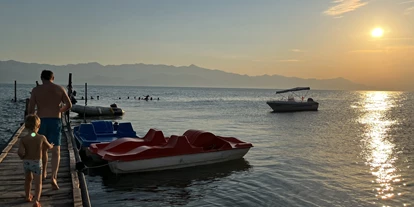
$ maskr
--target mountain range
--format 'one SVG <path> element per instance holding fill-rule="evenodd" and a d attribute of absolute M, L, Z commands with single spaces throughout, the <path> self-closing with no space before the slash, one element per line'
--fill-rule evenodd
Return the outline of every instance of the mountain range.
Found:
<path fill-rule="evenodd" d="M 179 87 L 210 87 L 233 88 L 271 88 L 280 89 L 301 86 L 308 86 L 314 89 L 341 90 L 368 90 L 373 88 L 365 85 L 356 83 L 341 77 L 330 79 L 317 79 L 311 78 L 307 79 L 295 77 L 287 77 L 279 75 L 271 75 L 253 76 L 243 75 L 199 67 L 195 65 L 183 66 L 156 65 L 146 64 L 102 65 L 96 62 L 64 65 L 58 65 L 31 63 L 10 60 L 6 61 L 0 61 L 0 83 L 12 83 L 15 79 L 20 83 L 33 83 L 40 80 L 40 72 L 45 69 L 52 70 L 55 74 L 55 82 L 63 85 L 68 83 L 68 74 L 72 73 L 74 85 L 81 85 L 85 83 L 92 85 L 136 86 L 156 86 Z"/>

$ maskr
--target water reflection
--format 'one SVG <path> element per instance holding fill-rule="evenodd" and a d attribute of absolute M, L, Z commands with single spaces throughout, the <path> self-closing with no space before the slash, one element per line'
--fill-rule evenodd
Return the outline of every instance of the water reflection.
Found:
<path fill-rule="evenodd" d="M 371 182 L 375 184 L 376 197 L 383 200 L 390 199 L 396 196 L 396 193 L 394 187 L 399 184 L 401 175 L 395 165 L 396 160 L 398 159 L 396 146 L 391 135 L 388 133 L 391 127 L 396 124 L 396 121 L 391 119 L 389 115 L 390 109 L 396 106 L 396 100 L 400 97 L 400 92 L 362 92 L 363 99 L 362 104 L 362 116 L 359 121 L 364 127 L 364 135 L 362 141 L 362 156 L 366 159 L 366 163 L 370 168 L 371 174 L 375 176 L 375 180 Z"/>
<path fill-rule="evenodd" d="M 244 159 L 242 159 L 221 163 L 196 167 L 162 171 L 154 172 L 148 172 L 129 174 L 121 174 L 117 175 L 110 172 L 109 169 L 104 170 L 100 169 L 95 170 L 91 169 L 88 173 L 89 176 L 98 176 L 102 177 L 103 186 L 105 186 L 105 191 L 109 192 L 116 197 L 116 201 L 134 200 L 134 202 L 141 202 L 142 206 L 146 202 L 150 203 L 159 202 L 169 205 L 185 205 L 192 200 L 198 200 L 205 196 L 207 191 L 214 189 L 216 185 L 220 185 L 219 181 L 225 178 L 238 175 L 240 173 L 247 172 L 251 169 L 251 165 Z"/>

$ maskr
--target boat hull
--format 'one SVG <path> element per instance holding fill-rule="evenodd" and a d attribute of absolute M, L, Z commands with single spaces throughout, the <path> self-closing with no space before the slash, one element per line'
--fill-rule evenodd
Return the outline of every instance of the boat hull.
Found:
<path fill-rule="evenodd" d="M 77 149 L 79 149 L 80 155 L 83 157 L 89 158 L 95 162 L 99 163 L 107 161 L 103 160 L 102 161 L 102 157 L 91 152 L 89 148 L 90 145 L 93 144 L 108 143 L 121 138 L 127 137 L 135 139 L 139 139 L 130 122 L 124 122 L 113 124 L 112 121 L 95 120 L 88 123 L 83 123 L 73 128 L 73 136 L 74 136 Z"/>
<path fill-rule="evenodd" d="M 82 116 L 84 115 L 87 116 L 121 116 L 125 113 L 124 112 L 122 109 L 118 108 L 105 107 L 97 106 L 87 106 L 77 105 L 73 105 L 71 109 L 71 111 L 77 113 Z"/>
<path fill-rule="evenodd" d="M 96 154 L 92 153 L 89 149 L 89 148 L 84 147 L 81 149 L 85 152 L 85 156 L 90 159 L 95 163 L 106 163 L 107 161 L 102 159 L 102 157 Z"/>
<path fill-rule="evenodd" d="M 318 109 L 319 103 L 317 102 L 299 102 L 279 101 L 268 101 L 267 104 L 272 108 L 274 112 L 287 112 L 306 111 L 317 111 Z"/>
<path fill-rule="evenodd" d="M 192 154 L 164 157 L 148 159 L 128 161 L 109 161 L 108 163 L 110 168 L 112 172 L 117 174 L 124 173 L 144 172 L 151 171 L 157 171 L 171 169 L 175 169 L 189 167 L 212 164 L 222 162 L 233 160 L 240 159 L 248 152 L 250 148 L 242 148 L 238 149 L 234 149 L 222 151 L 207 152 Z"/>

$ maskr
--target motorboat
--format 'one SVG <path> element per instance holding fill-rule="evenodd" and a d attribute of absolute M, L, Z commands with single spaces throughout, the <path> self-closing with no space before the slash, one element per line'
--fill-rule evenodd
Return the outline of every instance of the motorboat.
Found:
<path fill-rule="evenodd" d="M 82 123 L 79 125 L 74 127 L 73 132 L 75 139 L 77 147 L 80 151 L 83 155 L 83 153 L 87 156 L 92 158 L 93 160 L 98 162 L 102 161 L 99 157 L 93 156 L 95 155 L 89 153 L 88 147 L 92 144 L 106 142 L 104 143 L 110 142 L 117 139 L 127 137 L 134 138 L 138 138 L 138 137 L 132 126 L 130 122 L 124 122 L 120 123 L 116 122 L 101 120 L 96 120 L 89 123 Z"/>
<path fill-rule="evenodd" d="M 239 140 L 233 137 L 227 137 L 217 136 L 209 132 L 198 130 L 188 130 L 181 136 L 173 135 L 169 137 L 165 137 L 162 131 L 155 129 L 150 129 L 146 135 L 142 138 L 120 138 L 108 143 L 101 143 L 91 144 L 89 148 L 90 153 L 98 155 L 108 162 L 109 167 L 113 173 L 128 173 L 165 170 L 204 165 L 240 159 L 246 154 L 253 145 Z"/>
<path fill-rule="evenodd" d="M 95 106 L 80 105 L 74 104 L 71 109 L 71 111 L 77 113 L 81 116 L 120 116 L 124 115 L 125 111 L 120 108 L 115 104 L 111 104 L 109 107 Z"/>
<path fill-rule="evenodd" d="M 297 88 L 293 88 L 285 90 L 277 91 L 276 94 L 280 94 L 282 95 L 280 100 L 275 100 L 267 101 L 266 103 L 272 108 L 274 112 L 284 112 L 307 111 L 317 111 L 319 106 L 319 103 L 315 101 L 311 98 L 306 98 L 307 94 L 310 89 L 310 87 L 295 87 Z M 300 91 L 306 91 L 306 94 L 303 94 L 300 96 L 294 92 L 298 92 Z M 290 93 L 287 97 L 282 94 L 287 94 L 285 93 Z"/>

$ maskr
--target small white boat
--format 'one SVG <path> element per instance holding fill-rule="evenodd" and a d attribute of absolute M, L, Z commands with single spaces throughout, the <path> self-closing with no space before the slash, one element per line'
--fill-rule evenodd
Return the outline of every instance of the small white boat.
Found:
<path fill-rule="evenodd" d="M 298 87 L 294 88 L 285 90 L 277 91 L 276 94 L 279 94 L 290 93 L 287 98 L 283 96 L 280 100 L 274 100 L 265 102 L 272 108 L 274 112 L 285 112 L 306 111 L 317 111 L 319 106 L 319 103 L 314 101 L 311 97 L 306 99 L 307 93 L 310 89 L 310 87 Z M 305 95 L 299 96 L 294 93 L 298 91 L 307 91 Z"/>
<path fill-rule="evenodd" d="M 110 107 L 94 106 L 88 106 L 76 105 L 76 104 L 72 106 L 71 111 L 77 113 L 81 116 L 121 116 L 126 112 L 120 108 L 118 108 L 116 104 L 112 104 Z"/>

